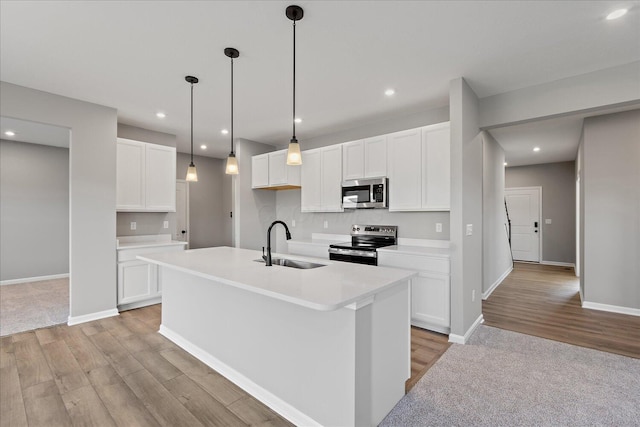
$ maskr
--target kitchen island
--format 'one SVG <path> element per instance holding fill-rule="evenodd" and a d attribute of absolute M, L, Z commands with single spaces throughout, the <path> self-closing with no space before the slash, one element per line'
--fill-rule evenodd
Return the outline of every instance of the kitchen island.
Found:
<path fill-rule="evenodd" d="M 159 332 L 297 425 L 377 425 L 404 394 L 404 383 L 410 376 L 410 320 L 409 283 L 415 273 L 403 270 L 313 259 L 295 256 L 289 258 L 322 262 L 324 266 L 311 269 L 299 269 L 275 265 L 269 268 L 256 260 L 261 258 L 261 252 L 227 247 L 216 247 L 188 251 L 140 256 L 139 259 L 159 265 L 162 284 L 162 323 Z"/>

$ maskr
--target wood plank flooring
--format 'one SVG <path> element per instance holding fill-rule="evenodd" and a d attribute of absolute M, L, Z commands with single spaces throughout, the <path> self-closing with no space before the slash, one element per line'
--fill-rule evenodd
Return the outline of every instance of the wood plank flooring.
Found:
<path fill-rule="evenodd" d="M 71 425 L 106 426 L 218 426 L 292 426 L 287 421 L 222 376 L 157 333 L 161 318 L 161 305 L 123 312 L 118 316 L 73 326 L 62 325 L 1 337 L 0 345 L 0 426 L 67 426 Z M 412 327 L 412 378 L 405 383 L 408 391 L 449 346 L 446 336 Z"/>
<path fill-rule="evenodd" d="M 640 359 L 640 317 L 581 308 L 579 292 L 579 280 L 575 275 L 572 268 L 522 263 L 516 263 L 513 271 L 483 304 L 484 324 L 513 331 Z"/>

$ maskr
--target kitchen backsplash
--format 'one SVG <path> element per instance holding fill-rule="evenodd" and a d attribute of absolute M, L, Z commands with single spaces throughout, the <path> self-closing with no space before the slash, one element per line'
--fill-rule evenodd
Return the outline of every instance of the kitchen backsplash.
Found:
<path fill-rule="evenodd" d="M 161 234 L 175 234 L 175 213 L 155 212 L 117 212 L 117 229 L 116 227 L 117 236 L 156 235 Z M 136 222 L 136 229 L 131 231 L 131 223 Z M 164 221 L 168 221 L 169 228 L 164 228 Z"/>

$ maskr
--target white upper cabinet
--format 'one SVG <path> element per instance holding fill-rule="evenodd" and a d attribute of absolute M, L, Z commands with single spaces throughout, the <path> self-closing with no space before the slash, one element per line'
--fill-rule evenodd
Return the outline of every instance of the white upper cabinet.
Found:
<path fill-rule="evenodd" d="M 448 211 L 450 207 L 450 131 L 449 122 L 394 133 L 387 136 L 387 143 L 389 187 L 389 211 Z"/>
<path fill-rule="evenodd" d="M 422 203 L 423 208 L 434 210 L 450 210 L 450 127 L 448 121 L 447 123 L 429 126 L 422 129 L 422 164 L 423 168 Z"/>
<path fill-rule="evenodd" d="M 341 188 L 342 174 L 342 145 L 339 144 L 326 147 L 304 151 L 303 154 L 303 161 L 301 173 L 301 212 L 342 212 Z"/>
<path fill-rule="evenodd" d="M 421 210 L 422 204 L 421 163 L 421 129 L 418 128 L 391 134 L 387 136 L 389 179 L 389 211 L 408 211 Z"/>
<path fill-rule="evenodd" d="M 287 150 L 279 150 L 279 151 L 258 155 L 252 157 L 252 188 L 279 189 L 300 188 L 300 166 L 290 166 L 286 164 Z"/>
<path fill-rule="evenodd" d="M 117 211 L 131 211 L 170 212 L 175 211 L 176 173 L 176 148 L 119 138 L 117 142 L 117 200 L 116 207 Z"/>
<path fill-rule="evenodd" d="M 383 177 L 387 175 L 387 136 L 383 135 L 367 139 L 349 142 L 342 144 L 343 150 L 343 180 L 348 180 L 378 177 Z"/>

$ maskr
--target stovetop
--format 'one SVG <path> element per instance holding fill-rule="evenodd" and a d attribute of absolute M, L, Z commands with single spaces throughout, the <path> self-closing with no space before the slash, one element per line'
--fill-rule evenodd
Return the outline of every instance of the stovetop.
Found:
<path fill-rule="evenodd" d="M 329 246 L 333 248 L 358 250 L 361 251 L 376 251 L 377 248 L 393 245 L 397 243 L 397 226 L 356 225 L 353 224 L 351 234 L 352 238 L 351 242 L 337 243 Z"/>

